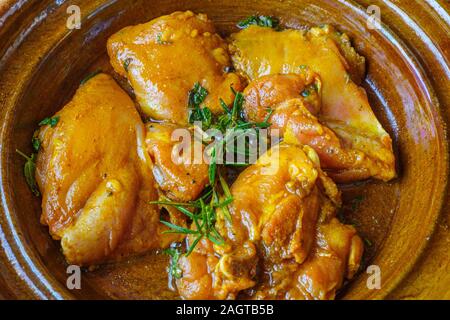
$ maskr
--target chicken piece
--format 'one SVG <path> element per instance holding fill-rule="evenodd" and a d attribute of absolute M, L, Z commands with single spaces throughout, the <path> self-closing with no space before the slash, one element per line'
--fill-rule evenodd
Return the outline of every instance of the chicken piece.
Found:
<path fill-rule="evenodd" d="M 263 121 L 267 116 L 271 109 L 276 112 L 273 108 L 286 100 L 296 98 L 302 99 L 305 106 L 311 114 L 315 115 L 319 114 L 321 107 L 321 81 L 318 75 L 308 69 L 299 74 L 279 74 L 264 76 L 253 81 L 246 87 L 243 93 L 245 97 L 244 109 L 243 110 L 245 117 L 250 121 Z M 271 128 L 283 130 L 285 126 L 285 122 L 281 117 L 281 113 L 279 117 L 272 117 Z M 272 121 L 279 120 L 275 123 Z"/>
<path fill-rule="evenodd" d="M 180 128 L 174 124 L 166 123 L 149 123 L 147 126 L 147 135 L 146 140 L 147 148 L 153 163 L 152 171 L 156 181 L 161 189 L 167 197 L 175 201 L 186 202 L 197 199 L 200 194 L 209 182 L 208 173 L 209 166 L 203 159 L 203 148 L 201 142 L 199 142 L 200 152 L 195 152 L 192 130 L 185 128 Z M 195 156 L 199 157 L 196 162 Z"/>
<path fill-rule="evenodd" d="M 334 217 L 335 207 L 340 205 L 340 194 L 335 184 L 320 168 L 318 157 L 312 148 L 293 146 L 282 143 L 272 148 L 255 163 L 241 173 L 231 188 L 231 192 L 234 199 L 229 208 L 231 220 L 227 220 L 222 210 L 218 208 L 216 227 L 226 242 L 223 246 L 214 245 L 207 240 L 203 239 L 190 256 L 181 258 L 179 265 L 184 275 L 177 281 L 178 291 L 183 299 L 234 299 L 245 290 L 252 298 L 322 298 L 333 297 L 335 292 L 341 286 L 345 276 L 351 278 L 358 267 L 363 249 L 353 228 L 340 224 Z M 308 276 L 309 286 L 305 290 L 295 277 L 301 280 Z M 322 269 L 330 272 L 329 279 L 318 273 Z M 331 257 L 336 263 L 321 260 L 322 255 Z M 351 235 L 349 243 L 347 240 L 347 234 Z M 277 275 L 273 280 L 270 275 Z M 306 293 L 300 296 L 300 291 Z"/>
<path fill-rule="evenodd" d="M 357 54 L 351 46 L 347 36 L 338 33 L 331 27 L 313 28 L 308 31 L 293 30 L 289 29 L 277 32 L 269 28 L 251 26 L 231 36 L 231 49 L 233 62 L 237 70 L 252 81 L 264 76 L 283 74 L 301 74 L 309 69 L 320 77 L 322 104 L 317 116 L 321 123 L 333 131 L 346 149 L 358 150 L 363 156 L 371 159 L 370 163 L 376 163 L 375 167 L 368 168 L 360 167 L 356 168 L 350 167 L 339 168 L 331 173 L 333 178 L 341 182 L 353 181 L 373 177 L 386 181 L 395 177 L 395 159 L 392 148 L 391 138 L 378 121 L 371 108 L 365 90 L 357 85 L 361 80 L 364 73 L 364 59 Z"/>
<path fill-rule="evenodd" d="M 74 264 L 88 266 L 123 256 L 142 252 L 149 249 L 162 247 L 173 241 L 173 237 L 162 236 L 163 225 L 159 223 L 159 210 L 157 206 L 148 204 L 148 201 L 157 199 L 158 195 L 145 150 L 144 141 L 144 125 L 135 109 L 133 102 L 109 75 L 99 74 L 80 86 L 72 100 L 52 118 L 59 120 L 54 127 L 48 125 L 41 127 L 38 136 L 41 142 L 36 168 L 36 179 L 43 196 L 41 222 L 49 227 L 50 232 L 54 239 L 61 240 L 63 252 L 68 262 Z"/>
<path fill-rule="evenodd" d="M 189 92 L 198 81 L 209 93 L 204 103 L 214 113 L 222 112 L 220 105 L 220 97 L 228 104 L 233 103 L 234 95 L 229 86 L 238 91 L 242 90 L 240 78 L 236 73 L 228 72 L 231 64 L 225 41 L 216 33 L 213 25 L 204 14 L 195 15 L 190 11 L 185 12 L 176 12 L 170 15 L 160 17 L 144 24 L 126 27 L 109 38 L 107 45 L 108 52 L 114 70 L 121 75 L 128 78 L 143 112 L 154 119 L 171 121 L 180 125 L 185 125 L 188 121 L 188 98 Z"/>
<path fill-rule="evenodd" d="M 332 178 L 339 182 L 344 182 L 372 177 L 383 179 L 390 172 L 392 164 L 388 164 L 378 157 L 373 157 L 365 153 L 365 149 L 358 148 L 361 145 L 349 145 L 334 132 L 320 121 L 321 113 L 321 81 L 307 72 L 302 74 L 270 75 L 261 77 L 251 82 L 244 92 L 246 99 L 244 106 L 244 111 L 248 120 L 257 122 L 265 120 L 270 109 L 272 113 L 269 119 L 272 130 L 277 129 L 287 143 L 294 144 L 309 145 L 318 153 L 322 168 L 327 171 Z M 383 149 L 374 140 L 370 146 L 380 148 L 379 152 L 382 156 Z"/>
<path fill-rule="evenodd" d="M 336 293 L 342 286 L 344 279 L 351 279 L 358 270 L 364 249 L 363 242 L 352 226 L 342 224 L 336 218 L 332 218 L 320 224 L 317 229 L 315 245 L 311 253 L 304 263 L 300 265 L 288 261 L 278 264 L 265 266 L 265 270 L 271 277 L 266 276 L 262 285 L 256 288 L 255 299 L 276 299 L 299 300 L 330 300 L 335 298 Z"/>

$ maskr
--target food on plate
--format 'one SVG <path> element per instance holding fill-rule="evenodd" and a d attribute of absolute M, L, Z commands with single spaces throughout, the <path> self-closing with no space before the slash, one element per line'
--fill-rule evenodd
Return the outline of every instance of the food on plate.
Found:
<path fill-rule="evenodd" d="M 347 280 L 351 280 L 361 267 L 364 245 L 354 226 L 345 223 L 338 211 L 342 204 L 340 186 L 335 184 L 371 178 L 387 181 L 395 177 L 395 161 L 391 139 L 376 117 L 361 86 L 365 71 L 365 59 L 356 52 L 346 35 L 327 25 L 306 30 L 283 29 L 277 18 L 265 16 L 252 16 L 237 24 L 241 30 L 224 41 L 206 15 L 185 11 L 163 16 L 146 23 L 124 28 L 110 37 L 107 44 L 109 58 L 116 75 L 127 79 L 134 93 L 132 99 L 109 74 L 97 73 L 84 79 L 70 102 L 54 115 L 41 121 L 32 141 L 36 153 L 26 157 L 25 172 L 26 180 L 35 195 L 42 195 L 42 224 L 47 225 L 52 238 L 61 241 L 62 251 L 68 263 L 89 267 L 139 254 L 168 254 L 171 258 L 168 267 L 169 288 L 175 288 L 182 299 L 334 299 Z M 275 131 L 280 134 L 281 142 L 276 140 Z"/>

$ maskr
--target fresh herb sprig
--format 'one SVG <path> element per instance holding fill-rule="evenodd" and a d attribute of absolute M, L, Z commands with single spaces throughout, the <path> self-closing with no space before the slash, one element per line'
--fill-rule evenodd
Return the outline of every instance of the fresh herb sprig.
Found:
<path fill-rule="evenodd" d="M 253 15 L 237 23 L 237 27 L 241 29 L 243 29 L 247 28 L 252 25 L 256 25 L 258 26 L 271 28 L 275 29 L 279 29 L 280 23 L 279 19 L 275 17 L 270 16 L 258 15 L 260 16 L 254 15 Z"/>
<path fill-rule="evenodd" d="M 221 208 L 222 212 L 227 220 L 231 222 L 231 215 L 228 206 L 232 203 L 233 199 L 231 192 L 225 179 L 220 173 L 220 168 L 218 164 L 218 157 L 222 155 L 223 149 L 234 145 L 234 141 L 241 136 L 270 127 L 269 119 L 273 111 L 268 108 L 268 113 L 263 122 L 247 122 L 244 117 L 243 108 L 245 98 L 243 94 L 231 88 L 235 97 L 232 106 L 228 106 L 221 98 L 220 103 L 224 111 L 222 115 L 214 117 L 208 107 L 202 105 L 209 92 L 197 82 L 189 93 L 189 121 L 192 125 L 197 121 L 202 122 L 202 129 L 215 128 L 225 135 L 220 141 L 215 141 L 210 154 L 210 161 L 208 173 L 210 185 L 208 190 L 198 200 L 185 203 L 176 202 L 168 200 L 149 202 L 153 204 L 173 206 L 193 221 L 195 228 L 189 229 L 161 219 L 161 223 L 171 228 L 164 233 L 174 233 L 192 236 L 194 240 L 190 244 L 185 255 L 189 256 L 200 241 L 205 238 L 218 245 L 224 245 L 224 239 L 215 228 L 216 218 L 216 209 Z M 250 152 L 248 142 L 242 150 L 234 147 L 233 152 L 248 156 Z M 218 188 L 221 188 L 222 200 L 219 194 Z M 224 165 L 230 165 L 226 161 Z"/>
<path fill-rule="evenodd" d="M 37 152 L 39 151 L 41 145 L 41 141 L 39 139 L 36 134 L 32 137 L 32 145 L 33 149 Z"/>
<path fill-rule="evenodd" d="M 50 125 L 51 128 L 54 128 L 58 123 L 60 119 L 59 115 L 54 117 L 49 117 L 45 118 L 41 121 L 40 121 L 38 125 L 41 126 Z M 33 141 L 31 141 L 33 149 L 37 152 L 38 152 L 41 146 L 41 142 L 38 137 L 38 133 L 37 129 L 33 135 L 32 140 Z"/>
<path fill-rule="evenodd" d="M 59 115 L 54 117 L 49 117 L 45 118 L 41 121 L 39 122 L 39 126 L 50 125 L 51 128 L 54 128 L 58 123 L 60 119 Z"/>
<path fill-rule="evenodd" d="M 228 152 L 249 157 L 251 153 L 251 149 L 248 141 L 245 141 L 243 148 L 235 148 L 235 142 L 241 137 L 255 135 L 259 129 L 265 129 L 270 127 L 269 119 L 272 114 L 273 110 L 268 109 L 268 113 L 263 122 L 246 122 L 243 111 L 243 105 L 245 100 L 244 96 L 241 92 L 237 92 L 232 88 L 231 88 L 235 96 L 233 104 L 230 109 L 221 98 L 220 103 L 225 113 L 218 117 L 216 122 L 212 124 L 212 127 L 222 132 L 224 135 L 222 141 L 216 141 L 211 153 L 210 166 L 210 182 L 212 185 L 215 181 L 215 168 L 217 165 L 217 155 L 221 155 L 224 149 Z M 249 163 L 229 163 L 225 161 L 225 165 L 246 165 Z"/>
<path fill-rule="evenodd" d="M 171 247 L 164 250 L 162 252 L 170 256 L 170 262 L 168 270 L 170 276 L 176 279 L 180 279 L 182 276 L 182 271 L 178 264 L 179 259 L 181 255 L 181 253 L 178 247 L 179 246 L 171 246 Z"/>
<path fill-rule="evenodd" d="M 28 156 L 20 150 L 16 149 L 16 153 L 17 153 L 23 157 L 26 161 L 25 165 L 24 166 L 24 175 L 26 179 L 26 181 L 33 194 L 37 196 L 41 196 L 35 179 L 36 161 L 36 157 L 37 157 L 35 153 L 33 153 L 29 156 Z"/>
<path fill-rule="evenodd" d="M 32 153 L 29 157 L 23 152 L 17 149 L 16 148 L 16 153 L 22 156 L 26 161 L 24 165 L 24 175 L 27 183 L 30 189 L 35 196 L 40 196 L 40 194 L 35 178 L 36 163 L 37 153 Z M 60 116 L 56 116 L 52 117 L 48 117 L 39 122 L 38 126 L 43 126 L 48 125 L 52 128 L 56 127 L 60 120 Z M 31 143 L 33 148 L 35 152 L 39 151 L 41 146 L 41 142 L 38 137 L 38 131 L 36 130 L 32 138 Z"/>
<path fill-rule="evenodd" d="M 220 104 L 225 113 L 217 117 L 213 116 L 209 108 L 201 105 L 205 100 L 209 92 L 197 82 L 189 93 L 189 123 L 193 124 L 197 121 L 202 123 L 202 130 L 206 130 L 211 128 L 219 130 L 224 136 L 220 141 L 216 141 L 213 147 L 210 151 L 209 180 L 211 185 L 214 185 L 216 180 L 217 164 L 218 157 L 222 155 L 224 150 L 249 157 L 250 153 L 249 143 L 246 140 L 244 149 L 234 148 L 235 142 L 241 137 L 255 134 L 258 129 L 268 128 L 270 124 L 268 121 L 272 113 L 270 109 L 267 116 L 263 122 L 247 122 L 244 117 L 243 106 L 245 99 L 244 95 L 240 92 L 235 91 L 231 86 L 235 98 L 231 107 L 230 107 L 220 98 Z M 236 165 L 236 163 L 225 163 L 225 165 Z M 246 163 L 238 164 L 239 165 L 246 165 Z M 230 146 L 234 149 L 229 150 Z M 214 137 L 208 137 L 211 139 Z"/>
<path fill-rule="evenodd" d="M 216 208 L 222 208 L 228 205 L 232 200 L 231 194 L 228 192 L 229 196 L 227 196 L 225 200 L 220 201 L 216 189 L 211 187 L 210 192 L 208 191 L 201 197 L 198 200 L 186 203 L 181 203 L 169 201 L 153 201 L 149 204 L 166 205 L 173 206 L 192 220 L 195 227 L 194 229 L 189 229 L 164 220 L 160 222 L 171 229 L 163 232 L 166 233 L 171 233 L 187 235 L 191 235 L 195 238 L 190 245 L 185 255 L 189 256 L 200 241 L 205 238 L 218 245 L 224 245 L 224 240 L 215 227 L 216 217 Z M 210 197 L 210 201 L 206 200 Z M 191 211 L 187 209 L 191 207 Z"/>
<path fill-rule="evenodd" d="M 211 111 L 208 107 L 204 106 L 202 107 L 201 105 L 205 100 L 208 94 L 209 94 L 206 88 L 203 87 L 197 82 L 189 93 L 188 99 L 189 115 L 189 123 L 193 124 L 194 122 L 198 121 L 202 122 L 202 128 L 208 129 L 211 125 L 213 116 Z"/>

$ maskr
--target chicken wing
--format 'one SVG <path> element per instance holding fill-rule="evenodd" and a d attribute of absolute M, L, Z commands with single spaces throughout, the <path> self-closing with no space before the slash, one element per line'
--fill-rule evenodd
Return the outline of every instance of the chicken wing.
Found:
<path fill-rule="evenodd" d="M 134 90 L 137 100 L 145 114 L 157 120 L 167 120 L 184 126 L 188 120 L 188 93 L 198 81 L 209 93 L 204 103 L 214 113 L 222 112 L 220 105 L 220 97 L 229 105 L 233 100 L 234 95 L 229 86 L 241 91 L 241 83 L 238 75 L 228 70 L 231 64 L 225 41 L 216 33 L 213 25 L 204 14 L 194 15 L 191 11 L 185 12 L 176 12 L 170 15 L 160 17 L 144 24 L 124 28 L 109 39 L 107 46 L 112 65 L 115 71 L 127 78 Z"/>
<path fill-rule="evenodd" d="M 53 239 L 60 239 L 64 255 L 69 263 L 88 266 L 126 255 L 142 252 L 149 249 L 163 247 L 175 239 L 161 235 L 163 227 L 159 222 L 159 211 L 157 206 L 148 204 L 148 200 L 156 200 L 158 196 L 145 148 L 144 141 L 145 129 L 132 101 L 109 75 L 99 74 L 80 86 L 72 100 L 52 118 L 59 119 L 56 125 L 48 125 L 41 127 L 38 136 L 41 142 L 37 159 L 36 179 L 43 196 L 41 222 L 48 226 Z"/>
<path fill-rule="evenodd" d="M 293 146 L 282 143 L 272 148 L 255 163 L 241 173 L 231 188 L 231 193 L 234 199 L 229 208 L 232 220 L 228 220 L 222 210 L 218 209 L 216 227 L 225 240 L 224 246 L 215 244 L 203 239 L 190 256 L 181 258 L 179 265 L 182 271 L 182 276 L 177 282 L 179 293 L 184 299 L 232 299 L 245 292 L 250 297 L 259 299 L 268 298 L 322 299 L 334 297 L 335 291 L 341 287 L 344 277 L 351 278 L 358 267 L 363 248 L 361 241 L 352 227 L 342 225 L 335 217 L 335 207 L 340 205 L 340 193 L 331 179 L 321 171 L 318 157 L 312 148 Z M 330 273 L 320 273 L 325 270 Z"/>
<path fill-rule="evenodd" d="M 373 177 L 386 181 L 395 177 L 395 160 L 392 148 L 392 141 L 375 116 L 370 106 L 364 89 L 358 86 L 364 72 L 364 59 L 356 53 L 351 46 L 347 36 L 339 33 L 329 26 L 313 28 L 308 31 L 293 30 L 289 29 L 277 32 L 271 29 L 254 26 L 250 27 L 231 36 L 231 49 L 233 62 L 237 69 L 250 80 L 261 81 L 253 86 L 259 86 L 260 91 L 265 91 L 267 86 L 272 88 L 279 79 L 275 78 L 258 79 L 263 76 L 285 74 L 302 74 L 306 72 L 314 72 L 320 77 L 322 102 L 319 113 L 315 114 L 322 124 L 332 130 L 334 134 L 340 141 L 343 148 L 358 151 L 358 159 L 353 159 L 349 162 L 358 161 L 356 166 L 346 164 L 333 168 L 332 174 L 334 179 L 345 182 Z M 362 161 L 361 157 L 369 158 L 369 167 L 360 165 Z M 302 96 L 308 96 L 312 91 L 301 91 Z M 299 98 L 294 93 L 290 98 Z M 283 97 L 285 92 L 281 92 L 279 97 Z M 284 97 L 286 101 L 290 97 Z"/>

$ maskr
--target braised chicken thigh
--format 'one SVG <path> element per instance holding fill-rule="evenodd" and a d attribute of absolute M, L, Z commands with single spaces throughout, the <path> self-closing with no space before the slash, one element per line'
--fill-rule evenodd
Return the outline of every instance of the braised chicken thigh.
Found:
<path fill-rule="evenodd" d="M 298 74 L 279 74 L 264 76 L 251 82 L 244 92 L 246 99 L 244 110 L 249 121 L 262 121 L 271 112 L 270 120 L 272 129 L 278 129 L 286 142 L 294 144 L 309 145 L 319 154 L 321 165 L 335 181 L 344 182 L 372 177 L 384 179 L 386 172 L 390 171 L 393 164 L 383 161 L 382 152 L 380 157 L 371 156 L 365 153 L 363 137 L 360 144 L 351 144 L 345 139 L 327 126 L 322 118 L 321 83 L 317 77 L 308 71 Z"/>
<path fill-rule="evenodd" d="M 334 217 L 336 206 L 340 205 L 340 194 L 335 184 L 321 170 L 317 154 L 309 146 L 301 147 L 282 144 L 271 149 L 254 164 L 241 173 L 232 186 L 231 191 L 234 201 L 230 206 L 231 220 L 227 219 L 222 210 L 218 209 L 217 228 L 225 240 L 225 245 L 218 246 L 204 239 L 189 257 L 181 257 L 179 264 L 182 270 L 182 276 L 177 282 L 179 293 L 184 299 L 234 299 L 244 292 L 254 298 L 301 299 L 320 299 L 333 298 L 345 278 L 351 278 L 358 268 L 363 249 L 362 242 L 353 227 L 343 225 Z"/>
<path fill-rule="evenodd" d="M 175 201 L 180 201 L 185 202 L 197 199 L 200 194 L 208 183 L 208 165 L 203 160 L 203 149 L 197 150 L 197 161 L 195 161 L 195 152 L 193 143 L 193 131 L 185 128 L 180 128 L 174 124 L 166 123 L 148 123 L 147 126 L 146 146 L 153 163 L 152 171 L 159 188 L 164 192 L 167 197 Z M 175 131 L 179 128 L 179 134 Z"/>
<path fill-rule="evenodd" d="M 322 124 L 334 132 L 334 136 L 338 138 L 341 146 L 337 146 L 338 140 L 332 143 L 336 146 L 325 151 L 331 155 L 337 150 L 341 153 L 341 149 L 356 151 L 356 153 L 339 165 L 329 170 L 335 180 L 346 182 L 372 177 L 386 181 L 395 177 L 395 159 L 393 154 L 391 138 L 378 121 L 370 106 L 364 89 L 358 86 L 364 73 L 364 58 L 358 55 L 351 46 L 347 36 L 338 32 L 329 26 L 318 27 L 305 31 L 289 29 L 281 31 L 255 26 L 251 26 L 246 29 L 232 35 L 231 40 L 232 57 L 235 67 L 251 81 L 265 81 L 268 87 L 279 79 L 257 79 L 264 76 L 282 74 L 300 74 L 312 71 L 320 77 L 322 103 L 320 112 L 316 115 Z M 303 96 L 309 95 L 310 90 L 301 92 Z M 364 158 L 369 158 L 366 166 Z M 264 110 L 268 106 L 259 106 Z M 301 138 L 300 143 L 306 143 Z M 262 91 L 267 89 L 261 87 Z"/>
<path fill-rule="evenodd" d="M 71 101 L 52 118 L 59 120 L 55 126 L 48 125 L 42 126 L 38 135 L 41 143 L 36 166 L 36 178 L 43 197 L 41 223 L 48 225 L 52 238 L 60 239 L 64 255 L 69 263 L 88 266 L 125 255 L 142 252 L 149 249 L 164 247 L 178 237 L 161 235 L 162 227 L 159 223 L 159 211 L 157 206 L 148 204 L 151 199 L 156 200 L 158 196 L 144 144 L 145 129 L 132 101 L 110 76 L 101 73 L 82 84 Z"/>
<path fill-rule="evenodd" d="M 191 11 L 185 12 L 176 12 L 170 15 L 160 17 L 144 24 L 124 28 L 109 39 L 107 46 L 112 65 L 115 71 L 128 79 L 134 90 L 137 100 L 145 114 L 157 120 L 167 120 L 182 125 L 187 124 L 188 116 L 188 92 L 193 88 L 195 83 L 200 83 L 209 93 L 204 103 L 214 113 L 222 112 L 220 105 L 220 97 L 229 105 L 233 100 L 234 96 L 230 87 L 240 91 L 241 87 L 240 78 L 234 73 L 227 70 L 231 65 L 226 43 L 215 31 L 213 24 L 204 14 L 194 15 Z"/>

